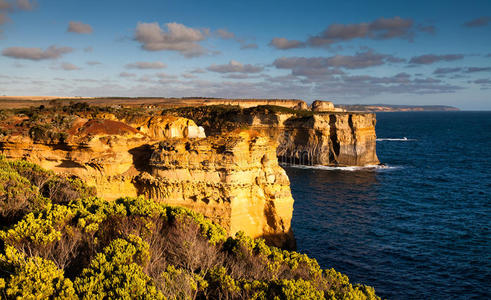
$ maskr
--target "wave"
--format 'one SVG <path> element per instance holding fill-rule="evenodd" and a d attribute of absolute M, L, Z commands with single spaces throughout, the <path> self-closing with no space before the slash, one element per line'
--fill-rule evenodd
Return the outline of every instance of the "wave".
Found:
<path fill-rule="evenodd" d="M 305 165 L 293 165 L 284 163 L 280 163 L 280 165 L 294 168 L 307 169 L 327 170 L 332 171 L 385 171 L 399 169 L 402 167 L 398 166 L 391 166 L 383 164 L 381 165 L 377 165 L 355 166 L 331 166 L 315 165 L 311 166 Z"/>
<path fill-rule="evenodd" d="M 406 137 L 402 137 L 404 138 L 377 138 L 376 141 L 405 141 L 403 142 L 408 141 L 416 141 L 416 139 L 409 139 Z"/>

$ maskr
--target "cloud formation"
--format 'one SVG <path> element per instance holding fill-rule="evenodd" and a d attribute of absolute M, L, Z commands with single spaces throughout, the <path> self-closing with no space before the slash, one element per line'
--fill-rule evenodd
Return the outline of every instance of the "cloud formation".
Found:
<path fill-rule="evenodd" d="M 235 34 L 225 29 L 218 29 L 216 32 L 219 37 L 223 39 L 233 39 L 235 38 Z"/>
<path fill-rule="evenodd" d="M 5 0 L 0 0 L 0 11 L 4 11 L 11 10 L 12 8 L 11 4 Z"/>
<path fill-rule="evenodd" d="M 87 61 L 86 64 L 92 66 L 102 64 L 101 62 L 97 61 Z"/>
<path fill-rule="evenodd" d="M 468 27 L 476 27 L 487 26 L 491 21 L 491 17 L 489 16 L 484 16 L 477 18 L 464 23 L 463 26 Z"/>
<path fill-rule="evenodd" d="M 269 44 L 271 46 L 277 49 L 284 50 L 297 48 L 301 48 L 305 47 L 305 43 L 297 40 L 289 40 L 285 38 L 279 38 L 275 37 L 277 38 L 273 38 Z"/>
<path fill-rule="evenodd" d="M 137 27 L 136 27 L 134 39 L 140 43 L 142 48 L 148 51 L 175 51 L 186 57 L 193 57 L 206 54 L 208 51 L 201 46 L 198 42 L 205 40 L 209 30 L 191 28 L 179 23 L 166 23 L 167 30 L 163 30 L 158 23 L 138 23 Z"/>
<path fill-rule="evenodd" d="M 279 69 L 287 69 L 291 70 L 291 74 L 295 76 L 304 76 L 310 78 L 322 76 L 345 74 L 339 69 L 362 69 L 374 66 L 382 65 L 391 62 L 400 62 L 400 59 L 391 55 L 377 53 L 372 50 L 363 52 L 359 52 L 354 55 L 339 55 L 328 57 L 312 57 L 308 58 L 304 57 L 283 57 L 276 59 L 272 65 Z"/>
<path fill-rule="evenodd" d="M 380 18 L 374 21 L 368 23 L 348 24 L 332 24 L 322 32 L 309 38 L 307 42 L 310 45 L 315 47 L 324 46 L 328 46 L 334 43 L 351 40 L 357 38 L 380 39 L 389 39 L 396 38 L 411 39 L 413 35 L 411 29 L 413 26 L 413 21 L 410 19 L 404 19 L 397 16 L 392 18 Z"/>
<path fill-rule="evenodd" d="M 360 69 L 375 66 L 382 65 L 388 62 L 399 62 L 404 61 L 398 58 L 391 55 L 381 54 L 370 50 L 365 52 L 359 52 L 352 56 L 337 55 L 332 57 L 327 58 L 328 66 L 335 67 L 340 67 L 348 69 Z"/>
<path fill-rule="evenodd" d="M 409 62 L 411 64 L 430 64 L 441 61 L 453 61 L 462 59 L 465 56 L 461 54 L 449 54 L 443 55 L 429 54 L 425 54 L 427 55 L 416 56 L 411 58 Z"/>
<path fill-rule="evenodd" d="M 8 14 L 20 10 L 28 11 L 33 10 L 35 6 L 35 2 L 33 0 L 32 2 L 28 0 L 15 0 L 15 4 L 6 0 L 0 0 L 0 26 L 6 23 L 11 20 Z M 0 39 L 4 30 L 0 29 Z"/>
<path fill-rule="evenodd" d="M 217 65 L 213 64 L 206 69 L 213 72 L 222 73 L 257 73 L 261 72 L 264 68 L 259 66 L 254 66 L 250 64 L 248 64 L 244 65 L 237 61 L 232 60 L 227 64 L 221 65 Z"/>
<path fill-rule="evenodd" d="M 227 29 L 222 28 L 215 31 L 215 35 L 216 35 L 220 38 L 226 40 L 233 40 L 239 43 L 241 51 L 242 50 L 253 49 L 257 49 L 258 45 L 257 44 L 252 42 L 247 42 L 252 38 L 245 38 L 237 37 L 234 33 L 227 30 Z"/>
<path fill-rule="evenodd" d="M 484 72 L 491 71 L 491 67 L 469 67 L 464 71 L 467 73 Z"/>
<path fill-rule="evenodd" d="M 451 93 L 461 89 L 461 87 L 444 83 L 442 81 L 432 78 L 412 78 L 412 76 L 406 73 L 399 73 L 393 76 L 377 77 L 368 75 L 356 76 L 345 76 L 337 77 L 331 80 L 321 82 L 316 85 L 316 92 L 333 95 L 339 95 L 342 97 L 364 97 L 388 93 L 393 94 L 417 94 L 421 95 L 426 94 Z"/>
<path fill-rule="evenodd" d="M 463 69 L 459 67 L 454 67 L 456 68 L 437 68 L 433 73 L 433 74 L 437 74 L 439 75 L 452 73 L 459 72 Z"/>
<path fill-rule="evenodd" d="M 85 24 L 81 22 L 75 21 L 70 21 L 67 30 L 67 32 L 69 32 L 81 34 L 90 34 L 93 32 L 93 28 L 89 24 Z"/>
<path fill-rule="evenodd" d="M 61 65 L 61 68 L 66 71 L 69 71 L 81 69 L 79 67 L 73 64 L 67 62 L 63 62 Z"/>
<path fill-rule="evenodd" d="M 257 49 L 258 47 L 259 46 L 255 43 L 238 42 L 241 44 L 240 48 L 241 50 L 252 49 Z"/>
<path fill-rule="evenodd" d="M 166 63 L 165 65 L 164 63 L 157 61 L 153 62 L 137 62 L 128 64 L 124 67 L 131 69 L 162 69 L 166 67 Z"/>
<path fill-rule="evenodd" d="M 122 72 L 118 75 L 121 77 L 125 77 L 126 78 L 130 77 L 134 77 L 137 75 L 133 73 L 123 72 Z"/>
<path fill-rule="evenodd" d="M 56 59 L 60 57 L 65 54 L 72 52 L 74 50 L 70 47 L 57 47 L 53 45 L 44 50 L 40 48 L 13 47 L 6 48 L 2 51 L 2 55 L 5 56 L 17 59 L 25 59 L 38 61 L 48 59 Z"/>
<path fill-rule="evenodd" d="M 33 10 L 35 6 L 35 1 L 23 0 L 16 0 L 16 6 L 21 10 Z"/>

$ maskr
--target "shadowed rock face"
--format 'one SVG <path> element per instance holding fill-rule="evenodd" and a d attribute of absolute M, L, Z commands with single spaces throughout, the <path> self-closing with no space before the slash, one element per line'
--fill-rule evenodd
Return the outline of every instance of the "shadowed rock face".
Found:
<path fill-rule="evenodd" d="M 293 211 L 293 202 L 286 173 L 278 164 L 276 157 L 276 143 L 267 137 L 251 131 L 237 131 L 227 134 L 205 138 L 193 121 L 182 118 L 157 117 L 138 121 L 137 125 L 145 129 L 141 131 L 122 122 L 110 120 L 111 116 L 105 116 L 109 119 L 75 119 L 63 143 L 37 140 L 25 135 L 13 135 L 0 138 L 0 152 L 8 158 L 15 159 L 23 158 L 59 173 L 74 175 L 97 188 L 98 195 L 108 200 L 120 197 L 143 195 L 167 203 L 187 207 L 202 213 L 227 229 L 231 235 L 241 230 L 253 237 L 264 237 L 270 245 L 292 248 L 295 244 L 290 225 Z"/>

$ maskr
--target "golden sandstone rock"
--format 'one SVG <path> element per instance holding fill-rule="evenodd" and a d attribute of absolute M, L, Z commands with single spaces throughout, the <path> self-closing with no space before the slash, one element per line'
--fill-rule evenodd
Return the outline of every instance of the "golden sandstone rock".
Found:
<path fill-rule="evenodd" d="M 82 112 L 60 116 L 68 130 L 61 132 L 54 126 L 54 136 L 43 131 L 42 126 L 24 115 L 14 115 L 7 119 L 0 120 L 1 130 L 13 130 L 11 134 L 0 135 L 0 153 L 11 159 L 26 159 L 56 172 L 76 176 L 96 187 L 99 196 L 111 200 L 121 197 L 143 195 L 169 204 L 187 207 L 199 212 L 220 224 L 231 234 L 242 231 L 253 237 L 264 237 L 269 244 L 292 248 L 295 244 L 291 227 L 293 201 L 287 175 L 279 165 L 278 158 L 283 162 L 300 164 L 343 165 L 358 165 L 377 164 L 378 160 L 375 152 L 375 116 L 369 113 L 299 112 L 290 109 L 307 106 L 303 101 L 291 100 L 281 102 L 283 109 L 269 107 L 249 110 L 239 108 L 230 110 L 228 105 L 188 111 L 188 115 L 158 115 L 131 113 L 117 115 L 107 112 L 93 114 L 82 105 Z M 261 102 L 252 100 L 240 102 L 244 107 Z M 23 123 L 38 124 L 28 128 L 22 128 Z M 217 115 L 209 114 L 214 110 L 222 113 Z M 211 136 L 206 137 L 203 126 Z M 230 100 L 213 100 L 226 102 Z"/>
<path fill-rule="evenodd" d="M 294 241 L 290 226 L 293 208 L 293 199 L 291 195 L 288 178 L 284 170 L 278 165 L 275 152 L 276 144 L 267 137 L 248 131 L 236 131 L 229 134 L 194 140 L 167 140 L 154 145 L 154 150 L 149 162 L 150 170 L 137 177 L 136 181 L 140 194 L 172 204 L 191 208 L 218 222 L 232 234 L 241 230 L 253 237 L 264 237 L 269 243 L 279 246 L 294 246 Z"/>
<path fill-rule="evenodd" d="M 8 158 L 16 159 L 23 158 L 59 173 L 74 175 L 95 186 L 99 196 L 109 200 L 124 196 L 144 195 L 166 203 L 187 207 L 200 212 L 219 223 L 232 234 L 241 230 L 253 237 L 264 237 L 269 243 L 277 246 L 294 247 L 294 239 L 290 226 L 293 208 L 293 201 L 286 172 L 278 165 L 275 152 L 276 144 L 268 138 L 249 131 L 237 131 L 227 135 L 204 138 L 201 131 L 193 132 L 189 128 L 198 128 L 193 121 L 182 118 L 169 119 L 159 117 L 145 122 L 146 130 L 152 137 L 121 122 L 101 119 L 90 120 L 80 119 L 75 120 L 64 145 L 37 142 L 26 136 L 19 135 L 4 137 L 1 143 L 1 152 Z"/>
<path fill-rule="evenodd" d="M 208 135 L 222 134 L 236 128 L 250 128 L 278 142 L 277 155 L 280 162 L 287 163 L 309 165 L 348 166 L 359 166 L 374 165 L 379 163 L 376 153 L 376 135 L 375 131 L 376 119 L 374 114 L 370 113 L 340 112 L 314 112 L 279 109 L 275 107 L 260 107 L 253 109 L 243 109 L 231 106 L 223 106 L 219 107 L 202 107 L 191 110 L 180 110 L 176 112 L 170 112 L 192 119 L 198 124 L 204 126 Z"/>

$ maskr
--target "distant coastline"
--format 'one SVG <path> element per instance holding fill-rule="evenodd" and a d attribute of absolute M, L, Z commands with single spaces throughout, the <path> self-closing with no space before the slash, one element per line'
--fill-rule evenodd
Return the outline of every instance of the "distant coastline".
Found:
<path fill-rule="evenodd" d="M 347 110 L 348 111 L 376 112 L 385 112 L 422 111 L 460 111 L 460 109 L 451 106 L 441 105 L 402 105 L 380 104 L 337 104 L 336 106 Z"/>

